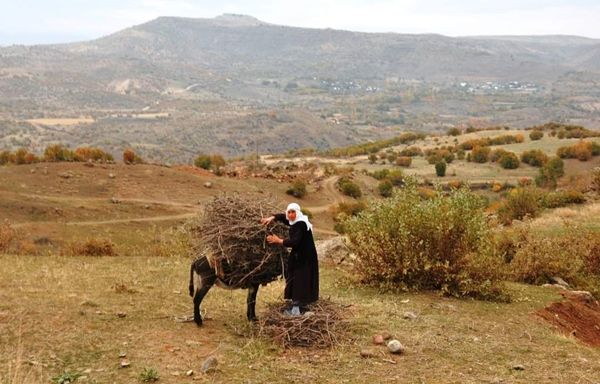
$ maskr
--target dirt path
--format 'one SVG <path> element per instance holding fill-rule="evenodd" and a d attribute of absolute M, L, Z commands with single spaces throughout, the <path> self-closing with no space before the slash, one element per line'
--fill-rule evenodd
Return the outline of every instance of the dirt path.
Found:
<path fill-rule="evenodd" d="M 323 181 L 322 188 L 323 186 L 322 192 L 325 196 L 329 198 L 332 202 L 328 204 L 317 206 L 308 206 L 307 209 L 314 213 L 320 213 L 325 212 L 333 206 L 345 201 L 344 196 L 337 190 L 336 185 L 339 178 L 338 176 L 331 176 Z"/>

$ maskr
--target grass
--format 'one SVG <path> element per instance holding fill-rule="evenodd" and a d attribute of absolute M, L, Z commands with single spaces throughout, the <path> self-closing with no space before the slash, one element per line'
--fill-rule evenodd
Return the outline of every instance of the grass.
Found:
<path fill-rule="evenodd" d="M 161 374 L 160 382 L 177 383 L 182 381 L 186 371 L 193 370 L 199 382 L 322 382 L 326 383 L 399 382 L 427 382 L 468 383 L 503 379 L 507 382 L 590 382 L 600 367 L 600 352 L 556 333 L 531 313 L 559 298 L 554 290 L 514 284 L 509 287 L 515 300 L 511 305 L 443 298 L 434 293 L 383 294 L 375 290 L 349 285 L 346 272 L 327 266 L 322 267 L 322 296 L 350 305 L 352 338 L 332 350 L 297 349 L 284 351 L 267 341 L 252 336 L 251 327 L 245 319 L 245 292 L 215 289 L 208 294 L 203 305 L 207 319 L 203 328 L 198 328 L 192 323 L 179 323 L 173 319 L 191 314 L 191 300 L 186 293 L 189 262 L 182 258 L 132 257 L 123 258 L 37 257 L 4 255 L 0 257 L 0 372 L 0 383 L 45 382 L 66 372 L 82 372 L 95 382 L 136 382 L 143 367 L 152 367 Z M 375 358 L 362 359 L 359 350 L 371 346 L 371 335 L 382 330 L 389 331 L 407 347 L 407 354 L 395 358 L 383 352 Z M 259 294 L 258 315 L 266 310 L 266 304 L 281 299 L 283 284 L 279 282 L 262 289 Z M 219 359 L 218 372 L 204 375 L 198 372 L 202 361 L 211 354 Z M 14 363 L 19 362 L 20 376 L 31 380 L 11 380 L 8 367 Z M 119 368 L 120 352 L 126 352 L 132 368 Z M 418 315 L 416 320 L 404 320 L 402 315 L 407 310 Z M 522 364 L 527 368 L 521 372 L 510 369 L 515 364 Z M 126 313 L 126 317 L 117 316 L 118 311 Z"/>

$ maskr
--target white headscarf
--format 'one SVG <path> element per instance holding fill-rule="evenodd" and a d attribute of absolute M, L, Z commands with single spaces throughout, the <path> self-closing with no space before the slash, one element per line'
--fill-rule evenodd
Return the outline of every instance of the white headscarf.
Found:
<path fill-rule="evenodd" d="M 296 223 L 301 221 L 306 223 L 308 231 L 312 231 L 312 225 L 309 221 L 308 217 L 302 213 L 300 206 L 296 203 L 292 203 L 287 206 L 286 213 L 286 217 L 288 220 L 290 225 L 294 225 Z M 290 210 L 294 210 L 296 213 L 296 219 L 292 222 L 287 216 L 287 212 Z"/>

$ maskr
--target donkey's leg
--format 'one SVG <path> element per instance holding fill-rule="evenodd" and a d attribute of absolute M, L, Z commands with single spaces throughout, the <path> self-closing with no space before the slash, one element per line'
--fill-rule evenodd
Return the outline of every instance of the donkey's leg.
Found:
<path fill-rule="evenodd" d="M 210 289 L 214 284 L 216 280 L 216 276 L 206 276 L 201 279 L 201 284 L 200 288 L 196 290 L 193 298 L 194 308 L 194 321 L 198 326 L 202 325 L 202 318 L 200 312 L 200 306 L 203 299 Z"/>
<path fill-rule="evenodd" d="M 247 317 L 249 321 L 256 321 L 257 319 L 255 310 L 257 293 L 259 288 L 259 285 L 254 285 L 248 288 L 247 305 Z"/>

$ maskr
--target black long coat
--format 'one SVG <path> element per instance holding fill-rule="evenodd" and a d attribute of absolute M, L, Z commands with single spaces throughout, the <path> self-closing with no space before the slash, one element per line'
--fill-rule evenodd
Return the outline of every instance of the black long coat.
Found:
<path fill-rule="evenodd" d="M 289 238 L 283 240 L 283 246 L 291 248 L 290 255 L 285 275 L 286 281 L 286 285 L 283 298 L 304 304 L 307 304 L 318 300 L 319 294 L 319 274 L 317 253 L 313 237 L 312 230 L 309 231 L 305 222 L 300 221 L 289 227 Z M 289 222 L 284 214 L 276 214 L 274 219 L 289 226 Z"/>

